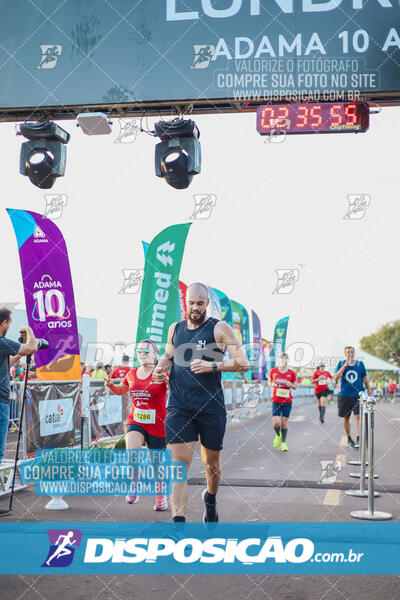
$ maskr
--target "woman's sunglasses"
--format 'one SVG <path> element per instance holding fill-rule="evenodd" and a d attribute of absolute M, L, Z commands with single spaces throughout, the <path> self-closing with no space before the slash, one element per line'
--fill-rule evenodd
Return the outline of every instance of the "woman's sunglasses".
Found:
<path fill-rule="evenodd" d="M 146 355 L 150 353 L 152 350 L 148 348 L 144 349 L 137 349 L 137 353 L 140 354 L 146 354 Z"/>

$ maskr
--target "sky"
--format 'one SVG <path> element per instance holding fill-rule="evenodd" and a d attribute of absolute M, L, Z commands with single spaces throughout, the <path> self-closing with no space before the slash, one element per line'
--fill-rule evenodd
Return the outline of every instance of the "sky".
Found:
<path fill-rule="evenodd" d="M 21 274 L 15 237 L 5 209 L 9 207 L 45 212 L 45 194 L 65 194 L 68 202 L 60 218 L 55 221 L 65 237 L 68 248 L 78 316 L 97 318 L 99 342 L 135 341 L 140 294 L 120 294 L 124 269 L 144 269 L 142 240 L 149 241 L 166 226 L 191 220 L 195 194 L 213 194 L 217 201 L 208 219 L 192 219 L 180 276 L 185 283 L 201 281 L 220 289 L 260 315 L 263 336 L 271 340 L 277 319 L 290 315 L 287 345 L 307 344 L 307 352 L 316 357 L 336 357 L 345 344 L 357 345 L 361 337 L 372 333 L 384 323 L 399 318 L 398 248 L 400 205 L 399 191 L 400 171 L 399 163 L 400 107 L 387 107 L 372 116 L 368 133 L 288 136 L 282 143 L 270 143 L 256 132 L 256 113 L 193 116 L 201 132 L 202 170 L 187 190 L 176 190 L 154 175 L 155 138 L 140 132 L 132 143 L 115 143 L 121 126 L 115 119 L 111 135 L 85 136 L 72 120 L 58 123 L 72 135 L 67 148 L 67 170 L 50 191 L 33 187 L 28 178 L 19 174 L 20 137 L 15 136 L 15 124 L 0 123 L 0 168 L 2 185 L 0 219 L 0 250 L 3 260 L 0 301 L 24 303 Z M 298 270 L 299 278 L 290 294 L 272 293 L 278 284 L 277 269 Z M 364 195 L 369 203 L 362 219 L 346 219 L 350 195 Z M 155 119 L 148 120 L 151 129 Z"/>

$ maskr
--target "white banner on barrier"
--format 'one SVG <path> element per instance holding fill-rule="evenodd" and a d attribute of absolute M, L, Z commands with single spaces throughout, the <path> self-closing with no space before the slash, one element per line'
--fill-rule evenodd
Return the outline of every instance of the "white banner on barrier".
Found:
<path fill-rule="evenodd" d="M 73 398 L 69 397 L 70 398 L 65 398 L 49 400 L 42 400 L 39 404 L 40 428 L 40 437 L 62 433 L 73 430 Z"/>
<path fill-rule="evenodd" d="M 100 426 L 111 425 L 109 424 L 120 423 L 122 420 L 122 400 L 121 396 L 113 395 L 101 397 L 98 399 L 104 400 L 104 406 L 98 412 L 98 421 Z"/>

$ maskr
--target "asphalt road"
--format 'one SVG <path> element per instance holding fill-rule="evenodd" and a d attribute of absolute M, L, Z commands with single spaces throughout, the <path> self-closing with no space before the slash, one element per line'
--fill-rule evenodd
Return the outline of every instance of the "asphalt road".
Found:
<path fill-rule="evenodd" d="M 367 500 L 348 496 L 342 488 L 358 485 L 358 481 L 349 477 L 350 472 L 358 471 L 359 467 L 348 465 L 348 460 L 358 457 L 358 451 L 348 447 L 343 436 L 342 422 L 337 417 L 335 404 L 328 406 L 325 425 L 319 424 L 317 407 L 313 404 L 293 408 L 287 440 L 289 452 L 285 453 L 272 448 L 273 431 L 270 416 L 264 416 L 231 424 L 227 431 L 222 458 L 223 477 L 218 497 L 220 521 L 310 521 L 333 522 L 354 521 L 349 512 L 367 507 Z M 228 597 L 232 600 L 374 600 L 383 597 L 387 600 L 397 600 L 400 596 L 400 575 L 345 576 L 225 575 L 214 576 L 206 575 L 179 576 L 175 575 L 113 575 L 1 576 L 0 600 L 34 599 L 49 600 L 61 596 L 68 600 L 84 599 L 89 600 L 152 598 L 175 600 L 197 600 Z M 38 497 L 29 489 L 15 495 L 13 515 L 1 520 L 36 521 L 135 521 L 170 520 L 170 511 L 156 513 L 152 510 L 153 498 L 143 496 L 138 503 L 129 507 L 121 497 L 79 498 L 67 497 L 70 508 L 64 511 L 45 511 L 46 498 Z M 400 404 L 377 404 L 375 436 L 376 487 L 387 490 L 376 501 L 376 509 L 392 513 L 394 521 L 400 521 Z M 200 521 L 203 513 L 201 495 L 203 489 L 204 471 L 198 451 L 195 456 L 190 474 L 188 520 Z M 321 461 L 335 462 L 338 467 L 336 484 L 324 485 L 320 483 L 322 472 Z M 7 506 L 7 499 L 1 499 L 0 508 Z"/>

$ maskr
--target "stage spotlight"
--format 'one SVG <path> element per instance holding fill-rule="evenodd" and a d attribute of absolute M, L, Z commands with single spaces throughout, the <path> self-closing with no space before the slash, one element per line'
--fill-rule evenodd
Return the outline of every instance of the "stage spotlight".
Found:
<path fill-rule="evenodd" d="M 201 146 L 198 140 L 200 133 L 194 121 L 190 120 L 175 119 L 175 120 L 168 122 L 161 121 L 155 124 L 155 130 L 156 134 L 162 141 L 156 145 L 155 158 L 156 176 L 165 178 L 168 184 L 177 189 L 184 189 L 188 187 L 192 180 L 194 175 L 201 172 Z"/>
<path fill-rule="evenodd" d="M 21 147 L 20 164 L 20 173 L 29 177 L 30 181 L 36 186 L 42 189 L 48 189 L 52 187 L 57 177 L 63 176 L 65 172 L 66 160 L 66 147 L 71 135 L 53 122 L 45 122 L 41 123 L 25 123 L 20 126 L 19 133 L 30 140 L 23 143 Z"/>

